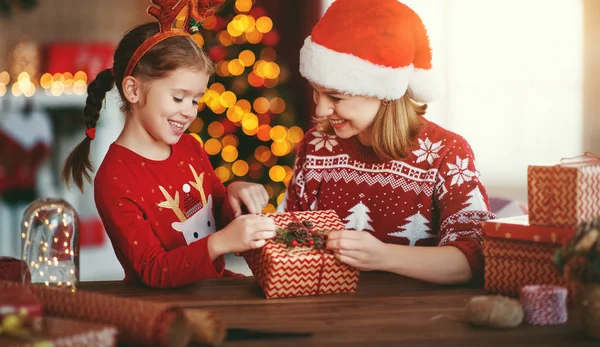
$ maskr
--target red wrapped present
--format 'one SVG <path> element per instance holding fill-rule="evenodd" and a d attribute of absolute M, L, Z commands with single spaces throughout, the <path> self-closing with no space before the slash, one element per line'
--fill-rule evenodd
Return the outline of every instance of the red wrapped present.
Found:
<path fill-rule="evenodd" d="M 112 67 L 114 50 L 114 44 L 110 43 L 100 42 L 85 43 L 77 42 L 56 42 L 47 46 L 46 51 L 46 63 L 45 70 L 51 74 L 68 72 L 74 74 L 78 71 L 82 71 L 86 73 L 88 78 L 88 83 L 95 78 L 101 70 Z"/>
<path fill-rule="evenodd" d="M 527 214 L 523 216 L 504 218 L 483 222 L 485 267 L 484 280 L 484 289 L 489 292 L 515 297 L 519 296 L 522 286 L 539 284 L 566 286 L 567 282 L 558 272 L 553 261 L 554 254 L 559 247 L 567 242 L 575 234 L 573 229 L 543 227 L 530 225 Z"/>
<path fill-rule="evenodd" d="M 528 166 L 528 204 L 530 225 L 575 229 L 580 223 L 591 221 L 594 216 L 600 215 L 600 158 L 588 153 L 584 157 L 569 161 L 563 160 L 563 163 L 557 165 L 535 166 Z"/>
<path fill-rule="evenodd" d="M 260 284 L 267 298 L 274 298 L 326 294 L 352 292 L 356 291 L 359 275 L 358 270 L 338 261 L 331 252 L 311 246 L 298 245 L 294 247 L 288 247 L 285 243 L 275 240 L 268 240 L 264 247 L 243 253 L 243 256 Z M 292 221 L 300 224 L 304 221 L 311 221 L 311 233 L 327 234 L 331 230 L 345 230 L 346 228 L 334 210 L 312 211 L 264 214 L 266 216 L 272 218 L 280 228 L 285 229 Z"/>
<path fill-rule="evenodd" d="M 13 334 L 24 330 L 31 329 L 35 331 L 40 331 L 43 326 L 44 313 L 42 304 L 32 293 L 14 288 L 8 288 L 0 291 L 0 335 Z"/>

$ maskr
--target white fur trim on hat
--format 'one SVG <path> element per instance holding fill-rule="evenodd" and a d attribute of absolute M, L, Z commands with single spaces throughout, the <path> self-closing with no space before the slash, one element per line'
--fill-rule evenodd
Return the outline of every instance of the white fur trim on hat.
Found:
<path fill-rule="evenodd" d="M 349 54 L 335 51 L 313 42 L 309 35 L 305 40 L 300 52 L 300 73 L 308 80 L 320 86 L 336 90 L 353 95 L 371 96 L 375 98 L 392 100 L 401 98 L 406 92 L 409 87 L 409 80 L 411 90 L 420 98 L 419 102 L 425 102 L 432 101 L 427 98 L 427 89 L 432 88 L 428 80 L 434 80 L 429 76 L 432 72 L 428 70 L 414 69 L 413 65 L 398 68 L 394 68 L 378 65 Z"/>
<path fill-rule="evenodd" d="M 438 82 L 437 77 L 434 71 L 417 68 L 415 68 L 410 79 L 408 90 L 409 96 L 414 100 L 421 103 L 426 103 L 435 100 L 439 97 L 438 92 L 439 94 L 438 88 L 435 87 Z"/>

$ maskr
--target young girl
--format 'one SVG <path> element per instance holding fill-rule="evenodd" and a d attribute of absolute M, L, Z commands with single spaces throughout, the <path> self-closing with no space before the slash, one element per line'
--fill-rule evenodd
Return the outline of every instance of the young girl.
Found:
<path fill-rule="evenodd" d="M 66 160 L 63 175 L 66 182 L 72 178 L 81 190 L 84 177 L 90 179 L 91 164 L 89 158 L 90 141 L 94 139 L 100 109 L 106 94 L 115 84 L 122 98 L 126 119 L 124 128 L 118 138 L 110 147 L 94 179 L 94 190 L 96 205 L 115 252 L 125 271 L 126 280 L 135 280 L 152 287 L 177 287 L 209 278 L 233 275 L 224 269 L 224 254 L 244 251 L 264 245 L 265 241 L 275 235 L 275 226 L 272 220 L 252 214 L 260 213 L 269 198 L 262 185 L 240 182 L 232 183 L 226 189 L 217 177 L 201 144 L 194 136 L 184 133 L 196 116 L 198 103 L 205 91 L 209 77 L 213 71 L 213 64 L 188 33 L 183 31 L 171 31 L 171 26 L 162 22 L 140 25 L 125 35 L 115 52 L 113 69 L 103 70 L 88 87 L 88 96 L 84 114 L 87 135 Z M 241 204 L 245 205 L 251 214 L 241 216 Z"/>
<path fill-rule="evenodd" d="M 435 283 L 458 283 L 481 278 L 483 266 L 481 222 L 495 216 L 490 212 L 485 188 L 481 182 L 472 149 L 464 138 L 425 119 L 426 102 L 431 101 L 432 89 L 431 53 L 425 27 L 417 14 L 397 0 L 336 0 L 330 7 L 305 41 L 300 53 L 300 71 L 314 89 L 313 95 L 316 106 L 316 128 L 308 131 L 298 151 L 293 179 L 279 210 L 335 210 L 349 230 L 331 232 L 326 247 L 333 251 L 339 260 L 359 269 L 387 271 Z"/>

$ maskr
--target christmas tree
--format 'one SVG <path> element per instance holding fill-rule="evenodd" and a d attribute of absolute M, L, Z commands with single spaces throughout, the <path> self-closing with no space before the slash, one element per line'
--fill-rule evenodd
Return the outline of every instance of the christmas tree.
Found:
<path fill-rule="evenodd" d="M 369 222 L 373 222 L 369 215 L 370 211 L 368 207 L 361 202 L 350 209 L 351 214 L 345 218 L 347 228 L 356 230 L 375 231 Z"/>
<path fill-rule="evenodd" d="M 430 222 L 422 215 L 418 211 L 417 213 L 405 219 L 405 220 L 409 222 L 401 227 L 401 231 L 394 232 L 388 235 L 399 237 L 403 237 L 409 239 L 409 245 L 414 246 L 418 240 L 434 237 L 428 232 L 431 230 L 426 224 Z"/>
<path fill-rule="evenodd" d="M 479 188 L 480 187 L 476 187 L 466 196 L 469 196 L 469 198 L 464 204 L 468 205 L 461 210 L 462 211 L 476 211 L 487 208 L 486 207 L 486 206 L 484 198 Z"/>
<path fill-rule="evenodd" d="M 290 71 L 277 58 L 276 46 L 280 38 L 271 19 L 264 9 L 251 0 L 229 0 L 218 9 L 215 15 L 205 19 L 194 38 L 207 52 L 216 65 L 216 73 L 199 105 L 199 116 L 189 128 L 190 132 L 199 134 L 204 142 L 204 147 L 218 176 L 225 185 L 233 180 L 239 179 L 263 184 L 269 193 L 270 201 L 264 212 L 274 212 L 291 178 L 296 145 L 304 136 L 303 130 L 295 124 L 295 113 L 291 104 L 286 102 L 291 95 L 285 86 Z"/>

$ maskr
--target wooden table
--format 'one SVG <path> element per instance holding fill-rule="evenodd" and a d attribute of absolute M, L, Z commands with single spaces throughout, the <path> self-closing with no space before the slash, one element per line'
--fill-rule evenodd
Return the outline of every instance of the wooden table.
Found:
<path fill-rule="evenodd" d="M 386 273 L 362 272 L 357 293 L 326 295 L 266 300 L 254 277 L 240 278 L 227 278 L 208 280 L 192 286 L 170 290 L 160 290 L 136 287 L 120 282 L 82 282 L 78 288 L 84 290 L 170 303 L 180 306 L 207 307 L 217 311 L 229 327 L 237 327 L 276 331 L 307 331 L 315 334 L 310 338 L 282 339 L 230 342 L 225 345 L 261 346 L 270 345 L 284 346 L 291 345 L 344 345 L 445 346 L 572 346 L 600 346 L 600 341 L 590 340 L 579 334 L 575 318 L 563 325 L 547 326 L 524 325 L 514 329 L 502 330 L 478 328 L 471 326 L 463 320 L 463 311 L 466 303 L 472 296 L 485 294 L 482 289 L 432 285 Z"/>

